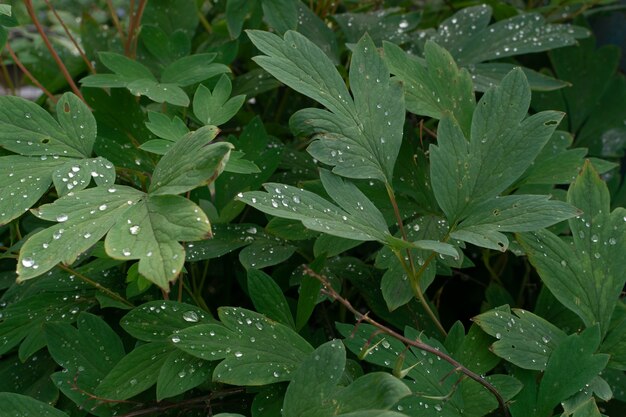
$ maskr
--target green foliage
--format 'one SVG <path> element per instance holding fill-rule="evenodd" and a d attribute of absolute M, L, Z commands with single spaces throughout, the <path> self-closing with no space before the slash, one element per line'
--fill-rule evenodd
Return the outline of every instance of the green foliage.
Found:
<path fill-rule="evenodd" d="M 163 0 L 156 2 L 30 2 L 0 9 L 0 289 L 0 415 L 61 417 L 133 415 L 245 417 L 356 417 L 617 416 L 626 414 L 626 333 L 625 272 L 626 190 L 622 162 L 626 142 L 626 87 L 616 46 L 595 47 L 593 17 L 620 10 L 607 2 L 491 2 L 487 5 L 460 2 L 247 0 Z M 20 97 L 24 82 L 42 86 L 38 101 Z"/>

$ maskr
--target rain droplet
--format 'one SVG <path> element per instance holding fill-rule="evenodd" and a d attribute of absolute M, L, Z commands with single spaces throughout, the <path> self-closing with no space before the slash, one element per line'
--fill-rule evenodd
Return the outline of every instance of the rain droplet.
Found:
<path fill-rule="evenodd" d="M 187 311 L 183 313 L 183 319 L 188 322 L 197 322 L 199 318 L 198 317 L 197 313 L 194 311 Z"/>
<path fill-rule="evenodd" d="M 139 233 L 140 229 L 141 228 L 137 225 L 135 225 L 129 228 L 129 230 L 131 235 L 137 235 Z"/>
<path fill-rule="evenodd" d="M 34 266 L 35 262 L 32 258 L 28 257 L 27 258 L 23 258 L 21 262 L 24 267 L 29 268 Z"/>
<path fill-rule="evenodd" d="M 68 220 L 68 215 L 64 214 L 61 214 L 56 217 L 57 222 L 64 222 Z"/>
<path fill-rule="evenodd" d="M 179 343 L 180 341 L 180 337 L 176 336 L 172 336 L 171 339 L 172 342 L 175 343 Z"/>
<path fill-rule="evenodd" d="M 103 211 L 107 209 L 107 205 L 105 204 L 100 205 L 98 208 L 100 211 Z"/>

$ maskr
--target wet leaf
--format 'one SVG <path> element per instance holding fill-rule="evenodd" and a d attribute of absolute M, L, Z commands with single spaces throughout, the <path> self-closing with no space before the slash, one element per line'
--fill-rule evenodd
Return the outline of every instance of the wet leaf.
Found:
<path fill-rule="evenodd" d="M 223 325 L 200 325 L 187 328 L 171 336 L 170 341 L 178 348 L 196 357 L 206 360 L 218 360 L 223 359 L 215 369 L 213 379 L 219 382 L 237 385 L 256 386 L 291 380 L 293 372 L 313 349 L 306 341 L 293 330 L 258 313 L 235 307 L 220 307 L 217 312 Z"/>

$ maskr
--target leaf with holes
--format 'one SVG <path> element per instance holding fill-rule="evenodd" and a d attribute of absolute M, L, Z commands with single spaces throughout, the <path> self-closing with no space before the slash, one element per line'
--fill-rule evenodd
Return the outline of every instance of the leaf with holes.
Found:
<path fill-rule="evenodd" d="M 89 185 L 92 179 L 99 185 L 107 185 L 115 181 L 115 173 L 113 165 L 104 158 L 89 159 L 96 136 L 96 122 L 89 108 L 77 97 L 69 92 L 61 97 L 56 107 L 58 121 L 36 104 L 20 98 L 10 96 L 0 97 L 0 146 L 25 156 L 12 155 L 0 157 L 0 187 L 6 194 L 0 198 L 0 224 L 5 224 L 21 215 L 40 199 L 53 182 L 59 195 L 63 195 L 73 188 L 79 190 Z"/>
<path fill-rule="evenodd" d="M 215 369 L 213 379 L 219 382 L 236 385 L 256 386 L 291 380 L 293 372 L 313 349 L 307 342 L 292 329 L 255 312 L 235 307 L 222 307 L 218 309 L 218 314 L 223 325 L 197 325 L 173 334 L 170 339 L 176 347 L 194 356 L 207 360 L 222 360 Z"/>
<path fill-rule="evenodd" d="M 333 173 L 352 178 L 373 178 L 390 184 L 395 163 L 401 144 L 405 110 L 400 84 L 389 79 L 389 72 L 370 38 L 366 35 L 359 42 L 355 49 L 350 68 L 350 83 L 353 99 L 340 75 L 328 57 L 314 44 L 296 32 L 288 31 L 283 38 L 267 32 L 249 31 L 248 35 L 257 48 L 266 55 L 256 57 L 254 61 L 279 80 L 295 90 L 317 101 L 328 109 L 304 109 L 293 115 L 290 124 L 308 126 L 309 134 L 314 134 L 316 139 L 308 148 L 309 153 L 318 160 L 333 167 Z"/>
<path fill-rule="evenodd" d="M 587 162 L 576 180 L 570 187 L 568 193 L 568 202 L 582 210 L 583 214 L 577 218 L 568 220 L 572 234 L 572 242 L 568 243 L 551 232 L 546 230 L 530 233 L 519 234 L 518 239 L 544 283 L 561 303 L 580 317 L 588 328 L 599 322 L 603 337 L 608 330 L 616 303 L 626 282 L 626 277 L 623 273 L 626 268 L 626 259 L 623 255 L 626 238 L 624 224 L 626 217 L 626 209 L 619 207 L 611 212 L 609 191 L 591 164 Z"/>

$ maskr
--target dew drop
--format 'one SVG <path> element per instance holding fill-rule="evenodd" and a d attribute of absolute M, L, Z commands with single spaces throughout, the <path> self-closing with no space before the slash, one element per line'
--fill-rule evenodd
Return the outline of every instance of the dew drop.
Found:
<path fill-rule="evenodd" d="M 27 258 L 23 258 L 21 262 L 24 267 L 29 268 L 34 267 L 32 266 L 36 263 L 35 262 L 32 258 L 28 257 Z"/>
<path fill-rule="evenodd" d="M 68 220 L 68 215 L 64 214 L 61 214 L 56 217 L 57 222 L 64 222 Z"/>
<path fill-rule="evenodd" d="M 135 225 L 129 228 L 129 230 L 131 235 L 137 235 L 139 233 L 140 229 L 141 228 L 137 225 Z"/>
<path fill-rule="evenodd" d="M 197 322 L 199 318 L 198 317 L 197 313 L 194 311 L 187 311 L 183 313 L 183 319 L 188 322 Z"/>

